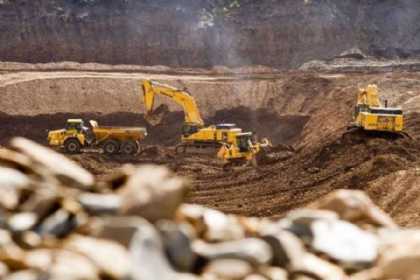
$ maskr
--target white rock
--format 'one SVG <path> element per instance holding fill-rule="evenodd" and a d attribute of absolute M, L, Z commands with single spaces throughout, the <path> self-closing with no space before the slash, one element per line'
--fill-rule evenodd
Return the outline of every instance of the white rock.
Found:
<path fill-rule="evenodd" d="M 247 262 L 243 260 L 235 259 L 220 259 L 211 261 L 205 268 L 204 272 L 208 274 L 216 276 L 216 279 L 224 279 L 235 280 L 244 279 L 246 276 L 252 274 L 253 270 L 252 266 Z"/>
<path fill-rule="evenodd" d="M 158 232 L 151 224 L 144 220 L 142 224 L 138 226 L 137 230 L 132 239 L 130 245 L 130 252 L 132 268 L 132 279 L 137 280 L 147 280 L 151 279 L 168 280 L 194 280 L 198 278 L 191 274 L 174 272 L 167 259 L 164 250 L 163 244 Z"/>
<path fill-rule="evenodd" d="M 297 273 L 302 272 L 305 274 L 313 275 L 317 277 L 317 279 L 328 280 L 345 280 L 349 279 L 345 274 L 341 268 L 333 265 L 311 254 L 307 253 L 292 269 L 292 273 L 293 272 Z"/>
<path fill-rule="evenodd" d="M 98 279 L 99 272 L 97 268 L 87 257 L 70 251 L 60 250 L 39 249 L 27 253 L 25 259 L 26 265 L 34 269 L 38 269 L 46 273 L 48 272 L 51 278 L 58 279 L 64 279 L 80 280 L 91 279 L 93 280 Z"/>
<path fill-rule="evenodd" d="M 245 260 L 253 264 L 268 264 L 271 260 L 273 256 L 272 250 L 268 243 L 260 239 L 254 238 L 247 238 L 240 240 L 234 241 L 230 241 L 218 243 L 207 243 L 200 240 L 196 240 L 193 244 L 193 251 L 197 254 L 207 259 L 240 259 Z"/>
<path fill-rule="evenodd" d="M 131 274 L 132 269 L 129 255 L 125 248 L 117 243 L 107 240 L 88 237 L 78 235 L 74 235 L 65 242 L 63 248 L 77 252 L 86 256 L 93 261 L 103 274 L 108 275 L 116 279 L 128 278 Z"/>
<path fill-rule="evenodd" d="M 378 258 L 378 239 L 372 234 L 362 230 L 358 227 L 345 221 L 335 220 L 319 220 L 311 223 L 311 229 L 313 233 L 313 240 L 311 245 L 314 250 L 326 254 L 331 258 L 347 266 L 371 265 Z"/>
<path fill-rule="evenodd" d="M 0 206 L 9 210 L 14 209 L 18 206 L 20 190 L 24 188 L 29 186 L 30 180 L 26 175 L 14 169 L 2 167 L 0 165 L 0 189 L 1 193 L 0 198 Z"/>

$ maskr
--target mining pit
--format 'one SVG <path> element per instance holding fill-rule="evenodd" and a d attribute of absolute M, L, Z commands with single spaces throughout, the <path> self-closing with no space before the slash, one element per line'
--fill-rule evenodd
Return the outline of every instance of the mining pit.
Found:
<path fill-rule="evenodd" d="M 412 182 L 419 180 L 417 168 L 420 162 L 420 98 L 420 75 L 414 72 L 370 73 L 320 73 L 309 71 L 254 73 L 250 70 L 245 74 L 218 74 L 201 71 L 195 73 L 153 72 L 155 73 L 75 70 L 62 71 L 21 69 L 12 71 L 5 70 L 0 77 L 0 146 L 7 146 L 10 139 L 15 136 L 24 136 L 46 145 L 47 130 L 62 128 L 67 118 L 95 119 L 102 125 L 146 126 L 150 135 L 143 143 L 144 153 L 135 157 L 120 156 L 113 157 L 92 153 L 69 156 L 101 179 L 125 164 L 156 163 L 168 166 L 178 174 L 189 178 L 192 186 L 187 201 L 208 206 L 230 213 L 252 216 L 278 217 L 291 209 L 309 204 L 321 196 L 339 188 L 364 190 L 402 226 L 420 226 L 420 192 Z M 213 155 L 192 154 L 188 155 L 174 155 L 174 146 L 179 143 L 183 114 L 170 100 L 159 96 L 159 104 L 167 104 L 171 111 L 158 126 L 152 127 L 144 120 L 141 85 L 142 79 L 152 79 L 186 89 L 195 97 L 207 124 L 226 122 L 235 123 L 246 131 L 253 131 L 259 137 L 269 137 L 278 153 L 278 158 L 257 167 L 244 167 L 225 172 Z M 377 84 L 384 99 L 388 99 L 390 104 L 401 107 L 405 110 L 407 131 L 412 138 L 403 138 L 381 135 L 355 133 L 342 136 L 351 120 L 357 89 L 371 83 Z M 291 146 L 295 152 L 285 154 L 281 148 L 286 145 Z M 406 187 L 396 186 L 402 181 Z"/>

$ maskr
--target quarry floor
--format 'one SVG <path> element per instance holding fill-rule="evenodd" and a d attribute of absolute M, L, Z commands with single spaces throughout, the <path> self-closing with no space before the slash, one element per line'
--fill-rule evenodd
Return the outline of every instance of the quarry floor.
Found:
<path fill-rule="evenodd" d="M 420 74 L 415 72 L 353 73 L 337 73 L 293 72 L 224 74 L 206 73 L 130 73 L 106 71 L 52 71 L 24 70 L 0 71 L 0 145 L 7 147 L 8 140 L 15 136 L 24 136 L 46 145 L 47 130 L 61 128 L 67 118 L 76 117 L 98 120 L 100 124 L 117 125 L 146 126 L 150 135 L 143 144 L 146 151 L 138 157 L 110 157 L 93 153 L 70 156 L 100 178 L 125 164 L 137 164 L 154 163 L 167 165 L 177 173 L 190 179 L 191 191 L 188 198 L 189 202 L 202 204 L 232 213 L 254 216 L 280 216 L 288 210 L 311 203 L 321 196 L 335 189 L 360 189 L 366 191 L 378 205 L 391 215 L 402 226 L 420 226 L 420 220 L 420 96 Z M 275 159 L 256 168 L 249 167 L 235 169 L 226 173 L 213 155 L 198 154 L 175 156 L 173 148 L 179 141 L 183 115 L 169 100 L 161 99 L 160 103 L 168 103 L 172 112 L 166 116 L 160 125 L 153 127 L 147 124 L 143 117 L 140 86 L 141 80 L 149 78 L 179 86 L 184 86 L 194 95 L 207 123 L 233 122 L 245 130 L 254 131 L 258 136 L 270 138 L 278 155 Z M 378 84 L 383 99 L 388 99 L 390 104 L 404 108 L 406 123 L 406 130 L 413 138 L 399 138 L 392 135 L 357 133 L 343 136 L 347 125 L 350 121 L 358 87 L 365 86 L 370 83 Z M 295 151 L 287 154 L 283 153 L 283 145 L 291 145 Z"/>

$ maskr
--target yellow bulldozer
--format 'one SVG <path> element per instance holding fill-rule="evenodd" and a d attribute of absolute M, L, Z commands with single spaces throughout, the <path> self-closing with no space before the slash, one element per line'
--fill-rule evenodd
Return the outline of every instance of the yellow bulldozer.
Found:
<path fill-rule="evenodd" d="M 396 135 L 408 135 L 403 132 L 404 126 L 404 118 L 402 108 L 388 107 L 388 103 L 386 100 L 384 105 L 382 104 L 379 97 L 378 88 L 376 85 L 369 85 L 365 88 L 360 88 L 357 97 L 357 101 L 353 115 L 353 121 L 348 128 L 350 131 L 358 129 L 368 132 L 383 132 Z"/>
<path fill-rule="evenodd" d="M 146 118 L 151 123 L 156 125 L 156 118 L 153 117 L 154 109 L 155 95 L 162 95 L 168 97 L 183 108 L 185 118 L 182 130 L 181 143 L 176 148 L 177 153 L 183 153 L 188 152 L 190 148 L 198 148 L 200 149 L 209 148 L 217 153 L 218 157 L 226 162 L 241 161 L 250 161 L 268 145 L 268 141 L 264 141 L 260 143 L 253 142 L 253 136 L 251 132 L 244 132 L 234 124 L 221 124 L 206 126 L 202 118 L 194 97 L 185 90 L 180 90 L 171 86 L 148 80 L 143 81 L 143 95 L 145 108 Z"/>

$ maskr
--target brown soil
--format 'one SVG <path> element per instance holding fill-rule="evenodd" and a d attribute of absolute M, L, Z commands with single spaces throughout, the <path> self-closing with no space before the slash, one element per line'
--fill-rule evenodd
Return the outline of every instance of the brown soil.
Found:
<path fill-rule="evenodd" d="M 211 155 L 187 155 L 176 158 L 173 153 L 173 136 L 176 136 L 178 127 L 173 128 L 166 118 L 160 128 L 154 128 L 152 135 L 145 144 L 149 147 L 163 141 L 169 146 L 165 147 L 149 148 L 141 157 L 108 157 L 97 154 L 88 154 L 71 156 L 100 178 L 126 163 L 140 164 L 145 163 L 165 164 L 180 174 L 192 179 L 192 190 L 188 201 L 207 205 L 228 212 L 261 216 L 278 216 L 291 209 L 311 202 L 320 196 L 338 188 L 364 189 L 389 212 L 398 216 L 398 220 L 401 224 L 420 225 L 420 217 L 402 205 L 397 212 L 389 203 L 397 201 L 402 192 L 399 186 L 394 187 L 395 193 L 381 187 L 388 181 L 395 185 L 393 174 L 397 171 L 415 168 L 420 161 L 420 145 L 417 139 L 401 138 L 384 134 L 369 134 L 358 132 L 342 137 L 344 130 L 340 130 L 323 144 L 312 149 L 300 149 L 291 158 L 262 165 L 257 169 L 250 167 L 241 167 L 229 172 L 223 171 L 219 162 Z M 45 136 L 43 129 L 47 123 L 59 127 L 72 114 L 61 114 L 52 116 L 40 116 L 33 118 L 2 117 L 1 121 L 9 126 L 2 126 L 2 133 L 9 128 L 14 127 L 13 134 L 25 135 L 37 140 L 43 140 Z M 93 114 L 85 117 L 94 117 L 105 123 L 122 124 L 144 124 L 141 115 L 127 114 L 119 114 L 103 116 Z M 415 137 L 420 137 L 420 114 L 409 114 L 406 128 Z M 242 115 L 244 109 L 240 108 L 231 112 L 236 119 L 245 123 L 249 120 Z M 302 128 L 302 120 L 298 118 L 294 123 L 289 117 L 289 125 L 296 123 L 296 131 Z M 220 112 L 214 119 L 221 120 L 226 112 Z M 173 124 L 177 122 L 182 123 L 182 114 L 176 122 L 172 117 Z M 410 188 L 413 191 L 412 181 L 407 179 L 405 185 L 411 183 Z M 265 118 L 260 116 L 259 124 L 264 123 Z M 271 136 L 279 132 L 273 129 Z M 286 137 L 284 143 L 288 143 L 290 138 Z M 296 133 L 292 138 L 298 138 Z M 171 127 L 172 132 L 166 130 Z M 270 131 L 266 126 L 265 131 Z M 38 134 L 32 133 L 39 130 Z M 165 134 L 159 133 L 165 130 Z"/>

